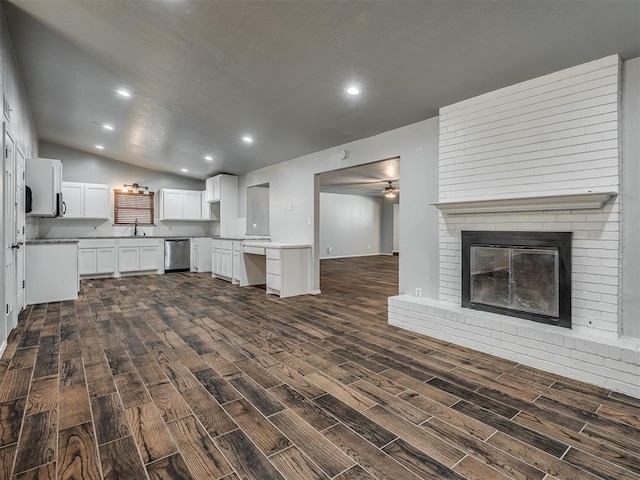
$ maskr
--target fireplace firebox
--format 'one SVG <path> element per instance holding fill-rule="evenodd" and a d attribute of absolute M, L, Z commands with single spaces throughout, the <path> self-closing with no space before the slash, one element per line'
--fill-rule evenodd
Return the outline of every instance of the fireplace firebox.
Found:
<path fill-rule="evenodd" d="M 571 324 L 571 232 L 526 232 L 462 231 L 462 307 L 497 313 L 570 328 Z"/>

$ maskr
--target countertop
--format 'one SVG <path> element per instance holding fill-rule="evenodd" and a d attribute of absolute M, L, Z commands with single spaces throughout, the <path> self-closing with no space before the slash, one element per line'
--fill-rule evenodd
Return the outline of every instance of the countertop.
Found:
<path fill-rule="evenodd" d="M 276 242 L 254 241 L 248 241 L 244 242 L 243 246 L 257 247 L 286 249 L 289 248 L 311 248 L 311 244 L 300 244 L 288 243 Z"/>
<path fill-rule="evenodd" d="M 26 245 L 47 245 L 68 244 L 76 244 L 80 241 L 76 239 L 32 239 L 26 241 Z"/>
<path fill-rule="evenodd" d="M 121 236 L 97 236 L 73 238 L 36 238 L 27 240 L 27 243 L 52 243 L 73 242 L 77 242 L 81 240 L 113 239 L 116 240 L 121 239 L 148 238 L 152 239 L 163 238 L 169 239 L 192 238 L 211 238 L 210 235 L 174 235 L 170 236 L 164 235 L 145 235 L 147 236 L 140 235 L 136 236 L 130 235 L 125 235 Z"/>

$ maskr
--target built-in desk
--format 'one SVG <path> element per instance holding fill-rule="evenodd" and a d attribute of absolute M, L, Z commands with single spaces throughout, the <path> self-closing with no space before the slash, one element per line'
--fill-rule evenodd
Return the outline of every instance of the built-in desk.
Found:
<path fill-rule="evenodd" d="M 311 293 L 311 245 L 268 242 L 246 241 L 242 245 L 241 255 L 242 255 L 240 282 L 240 286 L 257 285 L 266 284 L 266 293 L 278 295 L 282 298 Z"/>

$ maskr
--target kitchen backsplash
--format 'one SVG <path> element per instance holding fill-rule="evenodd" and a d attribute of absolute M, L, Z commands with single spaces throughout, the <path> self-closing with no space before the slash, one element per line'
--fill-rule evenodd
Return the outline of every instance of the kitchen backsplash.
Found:
<path fill-rule="evenodd" d="M 124 236 L 133 236 L 134 225 L 122 226 L 113 225 L 112 220 L 63 219 L 55 218 L 39 218 L 27 217 L 25 233 L 27 239 L 42 238 L 85 238 L 111 236 L 117 237 Z M 138 226 L 138 235 L 157 236 L 188 236 L 211 235 L 216 233 L 217 227 L 217 222 L 183 222 L 159 221 L 157 225 L 151 226 Z"/>

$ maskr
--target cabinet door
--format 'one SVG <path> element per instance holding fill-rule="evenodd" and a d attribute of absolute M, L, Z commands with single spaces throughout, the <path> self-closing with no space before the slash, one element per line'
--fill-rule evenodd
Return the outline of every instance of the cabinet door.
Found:
<path fill-rule="evenodd" d="M 212 273 L 217 275 L 221 273 L 221 250 L 218 248 L 213 248 L 212 251 Z"/>
<path fill-rule="evenodd" d="M 107 185 L 91 184 L 86 184 L 84 187 L 84 214 L 85 218 L 109 218 L 109 188 Z"/>
<path fill-rule="evenodd" d="M 221 179 L 220 175 L 216 175 L 218 176 L 211 177 L 206 180 L 207 201 L 210 202 L 220 201 L 221 196 L 220 195 L 220 185 Z"/>
<path fill-rule="evenodd" d="M 190 220 L 200 220 L 202 215 L 201 212 L 201 192 L 197 191 L 185 191 L 183 195 L 184 203 L 184 210 L 183 218 Z"/>
<path fill-rule="evenodd" d="M 96 249 L 78 249 L 78 261 L 79 275 L 95 274 L 97 272 L 96 253 Z"/>
<path fill-rule="evenodd" d="M 118 247 L 118 267 L 120 272 L 125 272 L 140 271 L 140 247 Z"/>
<path fill-rule="evenodd" d="M 162 194 L 163 210 L 163 218 L 168 220 L 175 219 L 180 220 L 184 218 L 184 196 L 182 191 L 170 190 L 164 190 Z"/>
<path fill-rule="evenodd" d="M 63 218 L 83 218 L 85 214 L 84 209 L 84 185 L 79 183 L 67 182 L 62 182 L 62 188 L 63 200 L 65 205 Z"/>
<path fill-rule="evenodd" d="M 115 248 L 109 247 L 111 248 L 100 248 L 96 250 L 96 273 L 111 273 L 115 272 Z"/>
<path fill-rule="evenodd" d="M 197 242 L 197 239 L 192 239 L 191 246 L 192 250 L 191 257 L 191 271 L 198 272 L 198 258 L 199 246 Z"/>
<path fill-rule="evenodd" d="M 224 250 L 222 251 L 223 257 L 223 275 L 230 278 L 232 277 L 232 270 L 233 266 L 232 255 L 232 251 L 230 250 Z"/>
<path fill-rule="evenodd" d="M 201 192 L 201 220 L 202 220 L 206 221 L 211 220 L 211 206 L 207 200 L 206 194 L 206 190 Z"/>
<path fill-rule="evenodd" d="M 232 276 L 233 274 L 232 280 L 234 281 L 238 281 L 239 283 L 240 277 L 240 252 L 235 250 L 233 251 L 232 270 Z"/>
<path fill-rule="evenodd" d="M 148 247 L 140 247 L 140 271 L 158 270 L 160 266 L 159 267 L 158 254 L 159 250 L 157 246 L 152 246 Z"/>

